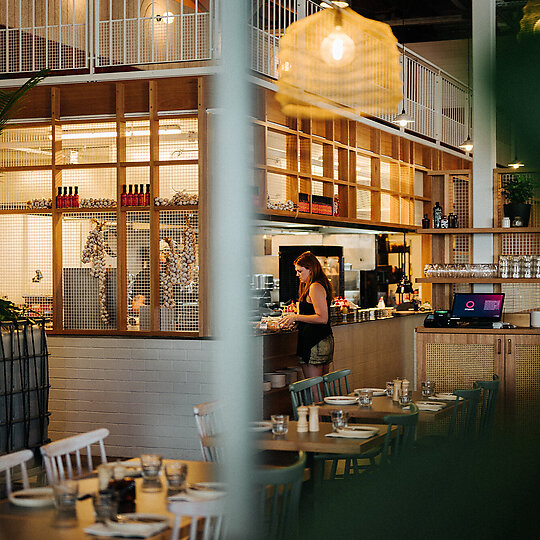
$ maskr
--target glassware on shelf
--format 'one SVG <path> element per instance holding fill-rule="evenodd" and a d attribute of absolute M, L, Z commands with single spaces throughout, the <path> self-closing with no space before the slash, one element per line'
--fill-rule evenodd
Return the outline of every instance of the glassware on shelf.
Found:
<path fill-rule="evenodd" d="M 509 278 L 510 274 L 510 269 L 511 257 L 507 255 L 502 255 L 500 256 L 499 257 L 499 277 L 506 279 Z"/>

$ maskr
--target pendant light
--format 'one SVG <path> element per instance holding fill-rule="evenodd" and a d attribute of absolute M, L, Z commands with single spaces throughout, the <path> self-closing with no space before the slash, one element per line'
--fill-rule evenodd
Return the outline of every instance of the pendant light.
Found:
<path fill-rule="evenodd" d="M 509 163 L 508 166 L 509 167 L 516 169 L 517 169 L 524 166 L 524 162 L 523 164 L 517 157 L 517 152 L 513 161 L 514 162 Z"/>
<path fill-rule="evenodd" d="M 467 152 L 471 152 L 473 149 L 473 142 L 471 138 L 472 112 L 470 90 L 470 40 L 468 40 L 467 45 L 468 45 L 467 50 L 467 101 L 468 123 L 467 130 L 468 134 L 466 140 L 462 142 L 459 146 L 459 148 Z"/>
<path fill-rule="evenodd" d="M 328 8 L 301 19 L 288 26 L 280 41 L 277 92 L 276 98 L 281 105 L 283 113 L 288 116 L 310 118 L 333 118 L 342 111 L 359 115 L 393 114 L 402 98 L 399 71 L 399 53 L 396 47 L 397 40 L 387 24 L 365 18 L 348 8 L 342 8 L 335 2 L 327 0 Z"/>
<path fill-rule="evenodd" d="M 414 123 L 415 120 L 409 115 L 405 111 L 405 101 L 406 97 L 405 86 L 405 47 L 403 43 L 402 48 L 402 73 L 403 95 L 403 105 L 402 112 L 391 121 L 401 127 L 405 127 L 409 124 Z"/>

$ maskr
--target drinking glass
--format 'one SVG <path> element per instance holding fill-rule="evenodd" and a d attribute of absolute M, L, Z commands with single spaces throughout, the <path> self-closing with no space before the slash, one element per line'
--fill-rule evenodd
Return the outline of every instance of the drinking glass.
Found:
<path fill-rule="evenodd" d="M 165 463 L 164 469 L 168 484 L 168 489 L 171 491 L 179 491 L 184 489 L 186 481 L 188 467 L 187 469 L 187 464 L 175 462 Z"/>
<path fill-rule="evenodd" d="M 387 396 L 392 397 L 393 395 L 393 391 L 394 385 L 393 381 L 387 381 L 386 384 L 386 392 Z"/>
<path fill-rule="evenodd" d="M 427 398 L 432 396 L 435 395 L 435 382 L 431 381 L 423 381 L 421 384 L 422 397 Z"/>
<path fill-rule="evenodd" d="M 53 489 L 55 504 L 56 508 L 60 511 L 71 511 L 75 510 L 79 487 L 77 481 L 71 480 L 64 480 L 52 485 Z"/>
<path fill-rule="evenodd" d="M 156 481 L 158 479 L 161 468 L 162 462 L 162 456 L 154 454 L 142 454 L 140 458 L 142 473 L 144 480 Z"/>
<path fill-rule="evenodd" d="M 339 429 L 346 428 L 348 424 L 348 420 L 349 414 L 347 411 L 341 410 L 335 410 L 331 412 L 331 415 L 333 431 L 337 431 Z"/>
<path fill-rule="evenodd" d="M 96 522 L 105 522 L 116 514 L 118 509 L 118 504 L 115 491 L 109 489 L 105 489 L 92 494 L 92 498 Z"/>
<path fill-rule="evenodd" d="M 412 392 L 413 391 L 409 390 L 404 391 L 402 390 L 399 397 L 399 403 L 402 407 L 403 406 L 409 405 L 412 401 Z"/>
<path fill-rule="evenodd" d="M 273 435 L 284 435 L 288 433 L 289 415 L 271 415 L 272 431 Z"/>
<path fill-rule="evenodd" d="M 367 407 L 372 405 L 373 397 L 373 390 L 363 389 L 359 391 L 359 402 L 360 406 Z"/>

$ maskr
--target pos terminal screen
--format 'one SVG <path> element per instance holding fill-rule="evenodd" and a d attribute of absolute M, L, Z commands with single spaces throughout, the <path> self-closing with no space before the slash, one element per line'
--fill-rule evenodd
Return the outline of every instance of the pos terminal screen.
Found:
<path fill-rule="evenodd" d="M 455 293 L 451 316 L 454 318 L 467 319 L 474 319 L 482 321 L 491 321 L 495 322 L 501 319 L 504 297 L 504 293 Z"/>

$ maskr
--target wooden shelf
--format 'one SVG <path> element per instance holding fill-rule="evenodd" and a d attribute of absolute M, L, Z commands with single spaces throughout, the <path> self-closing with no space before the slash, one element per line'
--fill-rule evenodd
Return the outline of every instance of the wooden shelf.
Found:
<path fill-rule="evenodd" d="M 514 228 L 460 228 L 436 229 L 432 228 L 428 229 L 419 229 L 415 231 L 419 234 L 501 234 L 524 233 L 540 233 L 540 228 L 536 227 L 516 227 Z"/>
<path fill-rule="evenodd" d="M 5 214 L 52 214 L 52 209 L 43 209 L 39 208 L 41 209 L 0 209 L 0 215 Z"/>
<path fill-rule="evenodd" d="M 87 207 L 65 208 L 60 208 L 56 209 L 57 212 L 66 213 L 83 213 L 106 212 L 116 212 L 118 208 L 117 206 L 113 206 L 109 207 Z"/>
<path fill-rule="evenodd" d="M 417 278 L 415 283 L 540 283 L 540 278 L 501 278 L 497 277 L 491 278 L 472 278 L 464 277 L 460 278 L 440 277 L 433 278 Z"/>

